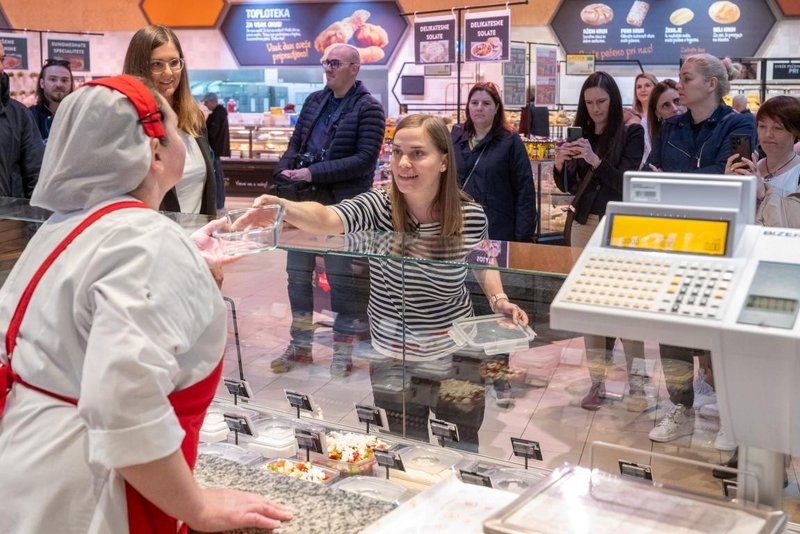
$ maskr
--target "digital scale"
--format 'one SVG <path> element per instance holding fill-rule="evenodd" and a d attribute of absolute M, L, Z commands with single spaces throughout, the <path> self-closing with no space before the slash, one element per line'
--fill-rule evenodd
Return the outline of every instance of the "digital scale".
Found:
<path fill-rule="evenodd" d="M 739 445 L 739 499 L 758 502 L 782 510 L 784 455 L 800 453 L 800 331 L 797 318 L 800 305 L 800 230 L 754 226 L 756 177 L 628 172 L 624 179 L 624 203 L 609 203 L 606 214 L 551 305 L 551 325 L 555 328 L 596 335 L 653 341 L 670 345 L 711 350 L 721 421 Z"/>

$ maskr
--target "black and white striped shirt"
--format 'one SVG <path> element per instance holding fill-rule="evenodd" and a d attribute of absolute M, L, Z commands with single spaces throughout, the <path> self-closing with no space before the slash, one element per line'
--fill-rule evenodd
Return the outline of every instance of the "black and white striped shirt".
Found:
<path fill-rule="evenodd" d="M 440 238 L 440 223 L 418 224 L 416 234 L 392 234 L 391 200 L 386 190 L 372 190 L 332 206 L 342 220 L 348 238 L 358 239 L 356 232 L 386 232 L 386 239 L 396 244 L 402 243 L 402 247 L 390 246 L 388 250 L 398 250 L 393 259 L 381 258 L 370 258 L 370 296 L 368 308 L 373 347 L 380 353 L 393 357 L 400 357 L 405 347 L 405 358 L 413 360 L 430 360 L 440 358 L 455 351 L 457 347 L 448 334 L 454 320 L 473 316 L 472 302 L 465 285 L 467 270 L 464 260 L 469 251 L 488 236 L 488 223 L 482 208 L 476 203 L 463 203 L 464 227 L 463 235 L 455 238 Z M 376 239 L 373 233 L 368 239 Z"/>

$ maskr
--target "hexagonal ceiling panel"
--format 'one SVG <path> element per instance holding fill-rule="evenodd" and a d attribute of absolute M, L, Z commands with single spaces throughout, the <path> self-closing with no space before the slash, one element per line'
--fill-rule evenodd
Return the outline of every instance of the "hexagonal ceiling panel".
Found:
<path fill-rule="evenodd" d="M 161 24 L 172 27 L 195 28 L 214 27 L 224 5 L 224 0 L 195 0 L 177 5 L 173 0 L 142 0 L 140 6 L 146 17 L 151 24 Z"/>
<path fill-rule="evenodd" d="M 610 0 L 600 3 L 583 0 L 564 0 L 550 24 L 568 54 L 595 54 L 597 59 L 622 60 L 638 60 L 645 64 L 677 64 L 680 57 L 703 52 L 722 57 L 753 57 L 776 21 L 765 0 L 716 1 L 712 0 L 668 0 L 650 1 Z"/>
<path fill-rule="evenodd" d="M 777 3 L 784 16 L 788 16 L 795 17 L 800 16 L 800 0 L 776 0 Z"/>

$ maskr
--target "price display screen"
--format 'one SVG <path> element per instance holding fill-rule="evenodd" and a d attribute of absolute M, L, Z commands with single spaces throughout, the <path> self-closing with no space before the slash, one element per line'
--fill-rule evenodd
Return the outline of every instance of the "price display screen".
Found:
<path fill-rule="evenodd" d="M 611 217 L 607 245 L 616 248 L 682 253 L 725 257 L 730 221 L 677 218 L 643 215 L 613 214 Z"/>

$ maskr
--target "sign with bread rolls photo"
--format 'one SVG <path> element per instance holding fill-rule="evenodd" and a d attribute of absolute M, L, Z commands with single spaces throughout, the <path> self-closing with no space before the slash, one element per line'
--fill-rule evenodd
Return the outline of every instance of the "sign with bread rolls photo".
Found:
<path fill-rule="evenodd" d="M 587 0 L 563 0 L 551 21 L 551 26 L 567 54 L 594 54 L 597 60 L 638 60 L 644 64 L 664 65 L 677 63 L 679 58 L 698 53 L 708 53 L 721 57 L 753 57 L 777 20 L 765 0 L 605 0 L 601 3 Z"/>
<path fill-rule="evenodd" d="M 347 44 L 358 48 L 362 64 L 385 65 L 394 52 L 408 24 L 405 18 L 399 16 L 400 10 L 395 2 L 331 2 L 327 3 L 256 3 L 232 4 L 222 19 L 220 29 L 239 65 L 244 66 L 318 66 L 333 46 L 340 44 Z"/>

